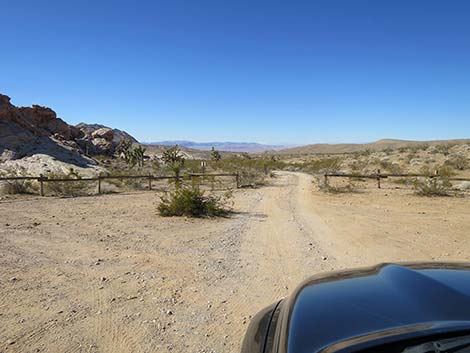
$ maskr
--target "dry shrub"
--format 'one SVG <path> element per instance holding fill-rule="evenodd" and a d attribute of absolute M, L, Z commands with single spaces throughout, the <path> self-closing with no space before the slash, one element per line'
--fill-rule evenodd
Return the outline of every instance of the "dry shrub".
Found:
<path fill-rule="evenodd" d="M 6 180 L 1 182 L 2 184 L 0 189 L 2 193 L 13 195 L 14 194 L 31 194 L 37 192 L 37 185 L 31 180 Z M 0 172 L 0 176 L 7 177 L 24 177 L 29 176 L 24 168 L 10 168 Z"/>
<path fill-rule="evenodd" d="M 307 167 L 309 172 L 316 173 L 334 173 L 339 171 L 341 167 L 342 161 L 342 159 L 338 158 L 322 158 L 324 159 L 320 159 L 312 161 Z"/>
<path fill-rule="evenodd" d="M 337 185 L 334 186 L 329 183 L 325 183 L 325 179 L 318 177 L 316 180 L 320 191 L 327 193 L 337 194 L 342 193 L 354 193 L 358 192 L 357 185 L 351 178 L 348 178 L 348 181 L 346 185 L 337 186 Z"/>
<path fill-rule="evenodd" d="M 464 157 L 465 156 L 457 155 L 445 161 L 445 165 L 449 166 L 461 171 L 468 169 L 470 167 L 470 163 L 469 159 Z"/>
<path fill-rule="evenodd" d="M 71 167 L 67 173 L 59 172 L 51 172 L 46 175 L 47 179 L 75 179 L 78 181 L 59 182 L 45 182 L 46 190 L 51 193 L 57 196 L 71 196 L 73 197 L 85 194 L 86 189 L 88 185 L 86 181 L 79 181 L 82 177 L 79 173 L 72 168 Z"/>
<path fill-rule="evenodd" d="M 448 191 L 451 185 L 447 178 L 437 177 L 433 177 L 435 178 L 416 179 L 414 183 L 414 189 L 416 190 L 416 194 L 422 196 L 426 196 L 430 197 L 435 196 L 449 196 Z"/>

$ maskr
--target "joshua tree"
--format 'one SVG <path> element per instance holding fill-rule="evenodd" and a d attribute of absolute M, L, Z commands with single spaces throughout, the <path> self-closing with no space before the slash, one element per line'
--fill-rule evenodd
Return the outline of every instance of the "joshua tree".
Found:
<path fill-rule="evenodd" d="M 147 148 L 140 146 L 142 145 L 139 145 L 133 149 L 132 152 L 131 151 L 134 161 L 134 163 L 137 163 L 139 167 L 143 167 L 144 163 L 144 156 L 146 149 Z"/>
<path fill-rule="evenodd" d="M 125 158 L 126 157 L 130 151 L 132 146 L 132 140 L 128 138 L 123 138 L 125 139 L 122 139 L 116 149 L 117 154 L 119 155 L 123 154 Z"/>
<path fill-rule="evenodd" d="M 212 146 L 211 153 L 211 160 L 217 162 L 221 160 L 221 155 L 219 151 L 218 151 L 213 147 Z"/>
<path fill-rule="evenodd" d="M 175 145 L 165 150 L 162 156 L 162 159 L 165 163 L 175 175 L 175 185 L 179 188 L 179 180 L 182 168 L 184 167 L 185 158 L 181 153 L 181 151 L 178 145 Z"/>

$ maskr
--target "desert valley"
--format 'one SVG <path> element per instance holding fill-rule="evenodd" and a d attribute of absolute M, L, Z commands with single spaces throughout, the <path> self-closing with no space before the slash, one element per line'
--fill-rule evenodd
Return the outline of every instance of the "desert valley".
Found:
<path fill-rule="evenodd" d="M 0 352 L 234 352 L 239 350 L 242 337 L 253 314 L 265 306 L 289 294 L 298 283 L 312 275 L 333 270 L 366 266 L 384 262 L 437 261 L 470 261 L 470 140 L 423 141 L 383 140 L 367 144 L 310 145 L 276 150 L 237 151 L 143 144 L 124 131 L 97 124 L 69 125 L 51 109 L 40 106 L 16 107 L 2 94 L 0 104 Z M 204 213 L 172 202 L 182 191 L 199 191 Z"/>

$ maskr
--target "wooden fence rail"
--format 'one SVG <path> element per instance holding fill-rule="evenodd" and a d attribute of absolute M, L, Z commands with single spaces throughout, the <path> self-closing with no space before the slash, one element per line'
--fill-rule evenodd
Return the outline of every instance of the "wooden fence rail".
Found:
<path fill-rule="evenodd" d="M 240 179 L 238 171 L 237 173 L 215 173 L 211 174 L 205 173 L 190 173 L 180 176 L 158 176 L 149 174 L 145 175 L 104 175 L 95 177 L 73 178 L 48 178 L 47 176 L 41 175 L 37 177 L 33 176 L 14 176 L 0 177 L 0 181 L 11 181 L 32 180 L 36 180 L 40 186 L 40 195 L 45 197 L 44 188 L 44 183 L 63 182 L 97 181 L 98 190 L 98 194 L 101 194 L 101 184 L 102 180 L 111 179 L 115 179 L 119 180 L 126 179 L 144 179 L 148 180 L 148 189 L 152 190 L 152 180 L 181 180 L 186 177 L 190 178 L 194 181 L 195 178 L 204 177 L 220 177 L 225 176 L 230 177 L 234 177 L 236 181 L 236 187 L 240 188 Z"/>
<path fill-rule="evenodd" d="M 381 179 L 393 178 L 397 177 L 398 178 L 415 178 L 419 177 L 426 178 L 435 178 L 442 177 L 436 170 L 434 174 L 429 175 L 427 174 L 416 174 L 412 173 L 408 174 L 394 174 L 382 173 L 379 169 L 376 174 L 372 174 L 366 175 L 351 173 L 325 173 L 324 178 L 325 184 L 328 185 L 328 178 L 333 177 L 357 178 L 360 179 L 377 179 L 377 185 L 380 190 L 381 186 Z M 470 178 L 454 177 L 446 177 L 447 180 L 452 181 L 470 181 Z"/>

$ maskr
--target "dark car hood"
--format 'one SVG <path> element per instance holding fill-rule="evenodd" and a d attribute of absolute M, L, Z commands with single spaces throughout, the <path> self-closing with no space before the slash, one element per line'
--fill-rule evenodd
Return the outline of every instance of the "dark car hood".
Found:
<path fill-rule="evenodd" d="M 385 264 L 370 268 L 338 273 L 324 277 L 315 277 L 303 283 L 285 305 L 287 319 L 283 325 L 287 332 L 285 336 L 286 340 L 282 345 L 291 353 L 311 353 L 321 351 L 338 351 L 351 344 L 376 338 L 419 331 L 434 330 L 446 327 L 466 327 L 470 329 L 470 266 L 465 264 L 420 263 L 422 264 L 392 265 Z"/>

